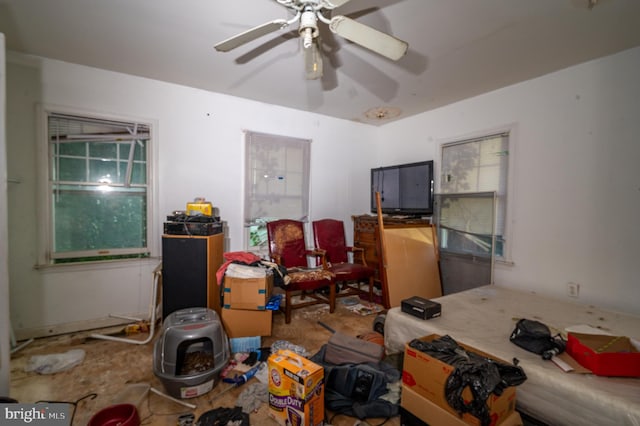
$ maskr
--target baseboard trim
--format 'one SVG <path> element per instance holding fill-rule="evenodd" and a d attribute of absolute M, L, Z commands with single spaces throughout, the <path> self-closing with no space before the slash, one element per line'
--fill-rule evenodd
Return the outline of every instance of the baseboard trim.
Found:
<path fill-rule="evenodd" d="M 46 337 L 85 331 L 116 326 L 134 322 L 130 320 L 112 317 L 105 317 L 96 319 L 58 324 L 46 327 L 39 327 L 18 329 L 14 330 L 17 341 Z M 148 313 L 139 313 L 135 314 L 127 314 L 125 315 L 135 318 L 148 319 Z"/>

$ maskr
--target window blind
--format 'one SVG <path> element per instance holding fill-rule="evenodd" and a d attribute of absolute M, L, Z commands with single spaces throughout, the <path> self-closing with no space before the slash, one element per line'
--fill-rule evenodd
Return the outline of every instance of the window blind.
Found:
<path fill-rule="evenodd" d="M 310 140 L 253 132 L 246 132 L 245 205 L 245 226 L 252 226 L 262 222 L 267 218 L 291 219 L 307 221 L 309 213 L 309 178 L 310 156 Z"/>
<path fill-rule="evenodd" d="M 509 133 L 500 133 L 477 138 L 459 141 L 443 145 L 442 150 L 442 160 L 440 186 L 440 193 L 445 194 L 458 194 L 488 192 L 496 192 L 497 200 L 495 231 L 500 241 L 504 244 L 506 216 L 508 166 L 509 144 Z"/>

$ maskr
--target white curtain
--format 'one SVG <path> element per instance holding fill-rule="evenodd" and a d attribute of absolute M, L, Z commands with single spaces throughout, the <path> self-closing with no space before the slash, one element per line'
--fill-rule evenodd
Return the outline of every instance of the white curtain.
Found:
<path fill-rule="evenodd" d="M 266 218 L 289 219 L 307 221 L 309 213 L 309 184 L 310 140 L 251 132 L 246 132 L 245 204 L 245 226 L 256 225 Z"/>

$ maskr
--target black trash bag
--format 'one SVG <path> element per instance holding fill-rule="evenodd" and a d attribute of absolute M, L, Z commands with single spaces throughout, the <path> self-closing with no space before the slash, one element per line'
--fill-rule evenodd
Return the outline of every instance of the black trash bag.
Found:
<path fill-rule="evenodd" d="M 479 419 L 482 426 L 488 426 L 491 422 L 487 401 L 491 393 L 500 396 L 507 387 L 521 385 L 526 379 L 526 375 L 520 366 L 506 364 L 465 350 L 450 336 L 442 336 L 441 338 L 428 342 L 415 339 L 409 343 L 410 347 L 425 353 L 454 367 L 454 371 L 450 374 L 445 385 L 445 397 L 450 406 L 460 414 L 469 413 Z M 465 404 L 462 393 L 467 386 L 470 390 L 474 399 Z"/>

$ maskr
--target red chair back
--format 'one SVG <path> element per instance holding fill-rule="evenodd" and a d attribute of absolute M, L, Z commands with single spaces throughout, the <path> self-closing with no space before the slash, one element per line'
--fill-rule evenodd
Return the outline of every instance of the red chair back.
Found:
<path fill-rule="evenodd" d="M 348 262 L 344 225 L 343 221 L 332 219 L 323 219 L 312 222 L 315 246 L 326 251 L 326 258 L 328 262 L 335 263 L 344 263 Z"/>
<path fill-rule="evenodd" d="M 279 258 L 282 265 L 288 268 L 297 267 L 308 267 L 303 223 L 299 221 L 286 219 L 272 221 L 267 223 L 267 231 L 270 256 L 274 259 Z"/>

